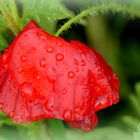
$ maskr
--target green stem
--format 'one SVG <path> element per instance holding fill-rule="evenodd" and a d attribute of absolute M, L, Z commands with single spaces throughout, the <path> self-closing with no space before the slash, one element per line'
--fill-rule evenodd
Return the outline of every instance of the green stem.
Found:
<path fill-rule="evenodd" d="M 16 37 L 17 33 L 18 35 L 19 30 L 15 22 L 15 21 L 12 16 L 6 4 L 3 0 L 0 0 L 0 10 L 6 19 L 8 23 L 10 28 Z"/>
<path fill-rule="evenodd" d="M 58 30 L 55 34 L 55 36 L 59 36 L 62 32 L 70 28 L 70 26 L 74 23 L 80 22 L 78 21 L 82 19 L 82 18 L 92 14 L 92 15 L 96 15 L 102 13 L 100 14 L 107 13 L 109 11 L 115 12 L 119 12 L 128 14 L 133 17 L 140 17 L 140 12 L 136 9 L 131 7 L 127 7 L 127 5 L 122 5 L 120 4 L 116 5 L 118 4 L 111 2 L 113 3 L 107 3 L 95 6 L 91 8 L 83 10 L 83 11 L 74 17 L 72 18 L 67 22 L 60 28 Z"/>
<path fill-rule="evenodd" d="M 15 0 L 8 0 L 8 4 L 12 13 L 12 15 L 15 20 L 16 24 L 21 31 L 22 27 L 22 26 L 19 15 L 18 16 L 18 12 Z"/>

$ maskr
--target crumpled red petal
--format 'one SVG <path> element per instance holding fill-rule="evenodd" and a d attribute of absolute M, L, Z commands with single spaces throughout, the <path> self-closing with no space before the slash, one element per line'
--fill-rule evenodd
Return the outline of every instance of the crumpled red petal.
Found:
<path fill-rule="evenodd" d="M 84 44 L 78 41 L 74 41 L 66 42 L 63 38 L 57 37 L 51 35 L 39 28 L 37 24 L 31 21 L 16 38 L 7 50 L 5 50 L 0 58 L 0 108 L 12 118 L 16 122 L 30 122 L 34 120 L 38 120 L 44 118 L 56 118 L 61 119 L 67 122 L 74 127 L 84 129 L 82 130 L 89 131 L 97 125 L 98 119 L 96 115 L 96 111 L 107 107 L 118 102 L 119 100 L 119 81 L 117 77 L 110 67 L 103 59 L 95 50 L 90 48 Z"/>

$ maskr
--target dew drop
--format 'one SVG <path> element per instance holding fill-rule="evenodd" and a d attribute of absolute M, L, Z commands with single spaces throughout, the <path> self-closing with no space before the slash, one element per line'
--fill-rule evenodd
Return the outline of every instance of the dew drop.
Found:
<path fill-rule="evenodd" d="M 21 61 L 26 61 L 27 60 L 26 56 L 22 56 L 20 57 Z"/>
<path fill-rule="evenodd" d="M 40 80 L 40 76 L 38 74 L 36 77 L 37 80 Z"/>
<path fill-rule="evenodd" d="M 19 73 L 23 71 L 23 67 L 19 67 L 17 70 Z"/>
<path fill-rule="evenodd" d="M 23 96 L 24 98 L 25 94 L 26 93 L 21 92 L 21 96 Z"/>
<path fill-rule="evenodd" d="M 72 120 L 72 111 L 70 110 L 66 110 L 68 111 L 65 111 L 63 116 L 65 120 Z"/>
<path fill-rule="evenodd" d="M 21 109 L 25 109 L 25 105 L 22 104 L 20 107 Z"/>
<path fill-rule="evenodd" d="M 64 88 L 62 91 L 62 93 L 63 95 L 67 93 L 67 90 Z"/>
<path fill-rule="evenodd" d="M 69 71 L 68 74 L 69 79 L 70 78 L 74 78 L 75 77 L 75 73 L 73 71 Z"/>
<path fill-rule="evenodd" d="M 95 80 L 92 78 L 91 77 L 90 82 L 93 82 Z"/>
<path fill-rule="evenodd" d="M 23 120 L 21 116 L 17 116 L 13 119 L 17 122 L 22 122 Z"/>
<path fill-rule="evenodd" d="M 5 63 L 7 59 L 8 55 L 7 51 L 6 54 L 5 52 L 2 56 L 2 62 Z"/>
<path fill-rule="evenodd" d="M 81 66 L 85 66 L 86 64 L 84 60 L 81 60 Z"/>
<path fill-rule="evenodd" d="M 31 84 L 26 82 L 22 84 L 20 88 L 21 92 L 23 92 L 25 95 L 26 96 L 30 98 L 34 98 L 35 90 Z"/>
<path fill-rule="evenodd" d="M 6 64 L 3 66 L 7 69 L 8 68 L 8 64 Z"/>
<path fill-rule="evenodd" d="M 46 111 L 52 111 L 53 110 L 54 102 L 54 97 L 50 97 L 47 102 L 43 105 Z"/>
<path fill-rule="evenodd" d="M 40 66 L 44 68 L 44 66 L 45 68 L 47 63 L 45 58 L 42 58 L 40 61 Z"/>
<path fill-rule="evenodd" d="M 97 110 L 101 108 L 103 108 L 103 106 L 104 106 L 106 102 L 106 98 L 103 96 L 101 96 L 97 98 L 95 102 L 95 107 Z"/>
<path fill-rule="evenodd" d="M 60 41 L 57 45 L 60 47 L 62 47 L 62 43 Z"/>
<path fill-rule="evenodd" d="M 103 77 L 104 73 L 104 70 L 102 69 L 98 71 L 98 75 L 101 77 Z"/>
<path fill-rule="evenodd" d="M 64 55 L 60 53 L 59 52 L 56 56 L 56 60 L 58 61 L 62 61 L 64 59 Z"/>
<path fill-rule="evenodd" d="M 14 116 L 14 112 L 12 110 L 9 114 L 10 117 L 12 118 Z"/>
<path fill-rule="evenodd" d="M 54 49 L 50 46 L 46 46 L 45 48 L 48 53 L 52 53 Z"/>

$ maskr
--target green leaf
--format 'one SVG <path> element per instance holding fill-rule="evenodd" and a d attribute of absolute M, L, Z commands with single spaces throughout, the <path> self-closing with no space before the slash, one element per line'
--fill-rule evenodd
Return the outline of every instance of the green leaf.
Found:
<path fill-rule="evenodd" d="M 0 52 L 5 48 L 9 45 L 8 44 L 3 36 L 0 34 Z"/>
<path fill-rule="evenodd" d="M 77 139 L 82 140 L 132 140 L 133 136 L 130 134 L 120 129 L 113 127 L 103 127 L 101 128 L 97 128 L 91 132 L 85 133 L 86 132 L 79 133 L 76 131 L 68 131 L 67 136 L 68 134 L 68 140 L 79 140 Z"/>
<path fill-rule="evenodd" d="M 23 5 L 23 18 L 35 18 L 37 20 L 39 18 L 43 18 L 50 19 L 50 18 L 55 20 L 66 18 L 71 16 L 72 14 L 62 3 L 60 0 L 21 0 L 21 1 Z"/>
<path fill-rule="evenodd" d="M 86 139 L 87 140 L 94 140 L 92 139 L 99 140 L 132 140 L 132 136 L 129 134 L 120 129 L 119 129 L 112 127 L 102 127 L 104 128 L 99 128 L 94 130 L 94 132 L 92 132 L 84 136 Z"/>
<path fill-rule="evenodd" d="M 0 14 L 0 33 L 7 29 L 8 28 L 8 24 L 4 17 Z"/>
<path fill-rule="evenodd" d="M 133 133 L 134 139 L 135 140 L 139 140 L 140 138 L 140 123 L 137 128 L 137 131 Z"/>
<path fill-rule="evenodd" d="M 140 82 L 139 82 L 135 84 L 135 87 L 136 93 L 138 97 L 138 98 L 140 102 Z"/>

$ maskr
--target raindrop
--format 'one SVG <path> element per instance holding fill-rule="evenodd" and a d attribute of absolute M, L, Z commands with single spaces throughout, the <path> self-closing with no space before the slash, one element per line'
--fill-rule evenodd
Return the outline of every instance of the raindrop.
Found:
<path fill-rule="evenodd" d="M 6 64 L 3 66 L 7 69 L 8 68 L 8 64 Z"/>
<path fill-rule="evenodd" d="M 37 80 L 40 80 L 40 76 L 38 74 L 36 77 Z"/>
<path fill-rule="evenodd" d="M 10 117 L 12 118 L 14 116 L 14 112 L 12 110 L 9 114 Z"/>
<path fill-rule="evenodd" d="M 20 107 L 21 109 L 25 109 L 25 105 L 21 105 Z"/>
<path fill-rule="evenodd" d="M 45 68 L 47 63 L 45 58 L 42 58 L 40 61 L 40 66 L 44 68 L 44 66 Z"/>
<path fill-rule="evenodd" d="M 95 108 L 99 108 L 106 103 L 106 98 L 103 96 L 101 96 L 97 98 L 95 102 Z"/>
<path fill-rule="evenodd" d="M 63 116 L 65 120 L 72 120 L 72 111 L 70 110 L 66 110 L 68 111 L 65 111 Z"/>
<path fill-rule="evenodd" d="M 62 91 L 62 93 L 63 95 L 67 93 L 67 90 L 64 88 Z"/>
<path fill-rule="evenodd" d="M 21 61 L 26 61 L 27 60 L 26 56 L 22 56 L 20 57 Z"/>
<path fill-rule="evenodd" d="M 19 72 L 19 73 L 23 71 L 23 67 L 19 67 L 17 71 Z"/>
<path fill-rule="evenodd" d="M 56 56 L 56 60 L 58 61 L 62 61 L 64 59 L 64 55 L 60 53 L 59 52 Z"/>
<path fill-rule="evenodd" d="M 104 70 L 102 69 L 98 71 L 98 75 L 101 77 L 103 77 L 104 73 Z"/>
<path fill-rule="evenodd" d="M 0 103 L 0 109 L 4 108 L 3 107 L 3 103 Z"/>
<path fill-rule="evenodd" d="M 81 66 L 85 66 L 86 64 L 84 60 L 81 60 Z"/>
<path fill-rule="evenodd" d="M 54 97 L 50 97 L 47 102 L 43 105 L 43 107 L 45 110 L 46 111 L 52 111 L 53 110 L 54 102 Z"/>
<path fill-rule="evenodd" d="M 23 120 L 21 116 L 17 116 L 13 119 L 17 122 L 22 122 L 22 120 Z"/>
<path fill-rule="evenodd" d="M 45 48 L 48 53 L 52 53 L 53 52 L 53 48 L 50 46 L 46 46 Z"/>
<path fill-rule="evenodd" d="M 62 43 L 60 41 L 57 45 L 60 47 L 62 47 Z"/>
<path fill-rule="evenodd" d="M 95 80 L 92 78 L 91 77 L 90 82 L 93 82 Z"/>
<path fill-rule="evenodd" d="M 7 51 L 6 54 L 5 52 L 2 56 L 2 62 L 5 63 L 7 59 L 8 55 Z"/>
<path fill-rule="evenodd" d="M 75 77 L 75 73 L 73 71 L 69 71 L 68 74 L 69 79 L 70 78 L 74 78 Z"/>
<path fill-rule="evenodd" d="M 21 92 L 21 96 L 23 96 L 24 98 L 25 94 L 26 93 Z"/>
<path fill-rule="evenodd" d="M 31 84 L 26 82 L 22 84 L 20 88 L 21 92 L 22 92 L 26 95 L 29 96 L 33 96 L 35 92 L 35 90 Z"/>

